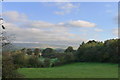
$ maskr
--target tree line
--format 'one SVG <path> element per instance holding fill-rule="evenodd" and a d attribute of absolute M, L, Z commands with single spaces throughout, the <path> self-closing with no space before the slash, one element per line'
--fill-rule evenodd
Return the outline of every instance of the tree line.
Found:
<path fill-rule="evenodd" d="M 107 62 L 114 63 L 118 63 L 120 58 L 119 59 L 119 55 L 120 53 L 118 52 L 120 48 L 120 43 L 119 45 L 120 41 L 119 39 L 109 39 L 111 40 L 107 40 L 103 42 L 95 41 L 96 40 L 89 41 L 86 43 L 83 42 L 77 50 L 77 52 L 76 52 L 78 57 L 78 61 L 91 62 Z"/>
<path fill-rule="evenodd" d="M 8 52 L 2 53 L 4 54 L 3 61 L 3 77 L 10 77 L 14 75 L 15 77 L 15 73 L 17 73 L 16 77 L 21 76 L 23 75 L 19 75 L 17 72 L 13 72 L 17 70 L 16 69 L 24 67 L 29 68 L 39 68 L 59 66 L 66 64 L 72 63 L 75 62 L 101 62 L 101 63 L 105 62 L 114 63 L 118 63 L 120 59 L 119 56 L 120 43 L 120 39 L 111 39 L 103 42 L 99 41 L 91 40 L 85 43 L 86 42 L 82 42 L 78 48 L 77 50 L 74 50 L 72 46 L 70 46 L 61 53 L 56 52 L 54 49 L 50 48 L 48 48 L 41 50 L 39 48 L 35 48 L 34 50 L 29 48 L 29 49 L 24 48 L 20 50 L 16 50 Z M 42 53 L 41 55 L 39 54 Z M 5 65 L 8 64 L 7 66 Z M 12 72 L 13 74 L 10 73 Z"/>

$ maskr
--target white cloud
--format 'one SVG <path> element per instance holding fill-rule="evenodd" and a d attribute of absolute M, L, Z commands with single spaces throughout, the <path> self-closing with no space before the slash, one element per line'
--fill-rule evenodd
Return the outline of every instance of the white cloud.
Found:
<path fill-rule="evenodd" d="M 54 13 L 58 15 L 63 15 L 67 13 L 62 11 L 62 12 L 55 11 Z"/>
<path fill-rule="evenodd" d="M 46 43 L 46 44 L 57 44 L 57 45 L 72 45 L 72 46 L 79 45 L 82 41 L 86 41 L 88 39 L 86 38 L 88 35 L 86 35 L 86 37 L 83 38 L 83 37 L 81 38 L 81 36 L 85 35 L 85 34 L 81 34 L 80 36 L 79 34 L 76 34 L 74 32 L 70 32 L 70 28 L 68 27 L 77 28 L 78 27 L 79 28 L 79 27 L 83 27 L 84 28 L 84 27 L 95 27 L 96 25 L 95 23 L 89 22 L 88 21 L 76 20 L 76 21 L 61 22 L 61 23 L 57 23 L 57 24 L 49 23 L 49 22 L 41 21 L 41 20 L 37 21 L 37 20 L 29 20 L 26 15 L 23 16 L 24 15 L 14 11 L 14 12 L 13 11 L 10 11 L 11 14 L 12 14 L 12 12 L 13 12 L 13 14 L 17 14 L 14 16 L 13 15 L 6 15 L 9 14 L 9 12 L 6 13 L 4 12 L 4 14 L 6 14 L 5 17 L 7 17 L 7 18 L 5 18 L 6 22 L 4 23 L 6 27 L 6 30 L 9 34 L 15 34 L 16 38 L 15 42 L 33 42 L 36 43 L 36 42 L 39 42 L 39 43 Z M 15 18 L 18 18 L 15 20 Z M 21 23 L 21 24 L 18 24 L 18 23 Z M 20 17 L 21 16 L 21 18 Z M 24 17 L 24 16 L 26 16 Z M 13 19 L 12 18 L 13 17 Z M 23 21 L 22 20 L 23 19 Z M 23 17 L 23 18 L 22 17 Z M 22 19 L 21 19 L 22 18 Z"/>
<path fill-rule="evenodd" d="M 16 38 L 15 42 L 31 42 L 36 43 L 36 42 L 48 44 L 64 45 L 71 45 L 75 46 L 76 45 L 80 45 L 78 44 L 86 39 L 82 39 L 76 35 L 71 33 L 68 33 L 70 32 L 66 29 L 64 27 L 64 30 L 62 26 L 62 28 L 55 27 L 57 28 L 52 28 L 52 30 L 46 31 L 44 29 L 32 28 L 22 28 L 17 26 L 17 25 L 9 23 L 5 23 L 7 33 L 10 34 L 15 34 Z M 73 37 L 75 38 L 72 38 Z"/>
<path fill-rule="evenodd" d="M 53 27 L 54 25 L 54 24 L 42 21 L 31 21 L 25 25 L 28 25 L 32 27 L 41 28 L 41 27 L 44 28 Z"/>
<path fill-rule="evenodd" d="M 57 4 L 56 2 L 56 7 L 57 5 L 58 9 L 61 9 L 59 11 L 55 11 L 54 13 L 59 15 L 63 15 L 68 14 L 72 12 L 74 11 L 72 10 L 76 10 L 79 9 L 80 4 L 76 4 L 70 3 L 66 2 L 68 3 L 62 3 L 58 2 Z"/>
<path fill-rule="evenodd" d="M 55 26 L 63 27 L 64 26 L 65 28 L 66 25 L 78 27 L 95 27 L 96 25 L 96 24 L 91 22 L 80 20 L 75 21 L 71 21 L 64 23 L 66 22 L 63 22 L 56 24 L 51 23 L 42 21 L 29 20 L 25 14 L 23 13 L 19 13 L 15 11 L 6 11 L 8 12 L 4 12 L 3 14 L 6 21 L 8 22 L 20 24 L 21 22 L 23 24 L 24 22 L 24 26 L 26 26 L 39 28 L 43 27 L 41 28 L 52 27 L 57 27 Z M 67 2 L 68 6 L 67 4 L 68 8 L 70 7 L 70 9 L 74 7 L 73 5 L 69 3 L 69 5 Z M 65 6 L 63 6 L 62 9 L 65 9 Z"/>
<path fill-rule="evenodd" d="M 106 5 L 104 6 L 108 8 L 112 6 L 110 4 L 106 4 Z"/>
<path fill-rule="evenodd" d="M 96 25 L 97 24 L 93 23 L 87 21 L 80 20 L 76 21 L 70 21 L 68 24 L 72 26 L 81 27 L 96 27 Z"/>
<path fill-rule="evenodd" d="M 106 7 L 106 11 L 104 12 L 108 13 L 112 13 L 114 11 L 111 9 L 112 5 L 110 4 L 106 4 L 105 7 Z"/>
<path fill-rule="evenodd" d="M 20 14 L 16 11 L 8 11 L 3 13 L 3 17 L 10 22 L 24 22 L 28 21 L 27 16 L 23 13 Z"/>
<path fill-rule="evenodd" d="M 113 11 L 109 9 L 105 11 L 107 12 L 105 13 L 112 13 Z"/>
<path fill-rule="evenodd" d="M 103 30 L 104 29 L 95 28 L 94 30 L 97 32 L 102 32 Z"/>

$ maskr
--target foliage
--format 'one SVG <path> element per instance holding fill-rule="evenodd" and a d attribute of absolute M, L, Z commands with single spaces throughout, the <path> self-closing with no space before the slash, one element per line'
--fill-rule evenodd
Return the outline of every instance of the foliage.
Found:
<path fill-rule="evenodd" d="M 13 58 L 9 55 L 8 54 L 10 53 L 4 53 L 2 59 L 3 57 L 2 62 L 3 62 L 2 65 L 2 78 L 13 78 L 24 77 L 16 71 L 19 67 L 13 63 Z"/>
<path fill-rule="evenodd" d="M 0 46 L 2 43 L 2 79 L 9 78 L 13 78 L 24 77 L 16 71 L 19 67 L 17 66 L 13 63 L 13 59 L 11 55 L 11 51 L 15 48 L 14 47 L 11 42 L 12 38 L 14 39 L 12 35 L 10 37 L 10 33 L 9 35 L 5 32 L 7 31 L 1 31 L 1 35 L 3 36 L 0 37 L 1 41 L 0 42 L 1 42 Z M 2 27 L 4 27 L 3 25 Z M 1 67 L 0 69 L 1 71 Z"/>
<path fill-rule="evenodd" d="M 40 56 L 39 55 L 40 51 L 41 50 L 37 48 L 35 49 L 34 50 L 34 55 Z"/>
<path fill-rule="evenodd" d="M 26 67 L 28 64 L 29 56 L 26 55 L 22 53 L 18 53 L 13 55 L 12 55 L 14 63 L 15 64 L 19 66 L 20 67 Z"/>
<path fill-rule="evenodd" d="M 49 58 L 45 58 L 44 63 L 44 67 L 50 67 L 50 59 Z"/>
<path fill-rule="evenodd" d="M 42 53 L 43 58 L 44 57 L 48 57 L 48 58 L 52 57 L 52 54 L 55 53 L 53 49 L 51 48 L 47 48 L 43 50 Z"/>
<path fill-rule="evenodd" d="M 52 58 L 54 59 L 50 59 L 50 67 L 58 66 L 60 62 L 61 61 L 57 58 Z"/>
<path fill-rule="evenodd" d="M 120 58 L 118 56 L 118 49 L 120 45 L 118 45 L 118 39 L 114 39 L 110 40 L 106 40 L 105 42 L 94 41 L 96 40 L 89 41 L 85 43 L 83 42 L 77 50 L 78 51 L 72 50 L 74 49 L 70 46 L 66 49 L 64 53 L 56 53 L 54 49 L 50 48 L 47 48 L 42 51 L 42 56 L 37 56 L 35 55 L 39 55 L 40 51 L 40 49 L 36 48 L 33 50 L 34 51 L 34 55 L 31 55 L 32 53 L 32 49 L 26 49 L 24 48 L 20 50 L 13 51 L 11 55 L 9 56 L 11 56 L 13 60 L 13 64 L 17 65 L 19 67 L 28 67 L 32 68 L 32 67 L 36 68 L 43 67 L 53 67 L 62 65 L 67 64 L 74 62 L 103 62 L 118 63 L 118 62 Z M 29 55 L 26 55 L 27 54 Z"/>
<path fill-rule="evenodd" d="M 32 51 L 33 53 L 32 49 L 27 49 L 27 52 L 25 52 L 29 55 L 32 55 Z"/>
<path fill-rule="evenodd" d="M 82 43 L 78 49 L 77 52 L 78 59 L 79 61 L 90 62 L 110 62 L 117 63 L 118 61 L 118 39 L 113 39 L 111 40 L 106 40 L 103 44 L 103 42 L 94 41 L 93 39 L 93 41 L 89 41 L 86 43 Z"/>
<path fill-rule="evenodd" d="M 29 67 L 35 67 L 33 68 L 41 67 L 42 66 L 42 62 L 39 61 L 41 60 L 37 59 L 39 58 L 35 56 L 31 56 L 29 59 L 29 64 L 28 62 Z"/>
<path fill-rule="evenodd" d="M 70 46 L 65 50 L 66 53 L 70 52 L 74 52 L 73 48 L 74 47 Z"/>

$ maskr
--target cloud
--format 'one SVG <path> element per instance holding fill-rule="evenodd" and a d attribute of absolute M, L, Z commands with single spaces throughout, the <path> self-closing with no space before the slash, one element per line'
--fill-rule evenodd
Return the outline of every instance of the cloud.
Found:
<path fill-rule="evenodd" d="M 61 3 L 59 2 L 54 5 L 56 5 L 58 9 L 61 9 L 58 11 L 53 12 L 58 15 L 63 15 L 68 14 L 72 12 L 73 12 L 73 10 L 77 9 L 75 10 L 79 9 L 80 4 L 67 3 L 62 3 L 64 2 Z"/>
<path fill-rule="evenodd" d="M 105 7 L 106 7 L 106 11 L 104 12 L 108 13 L 112 13 L 114 11 L 111 9 L 112 5 L 110 4 L 106 4 Z"/>
<path fill-rule="evenodd" d="M 71 32 L 71 27 L 74 28 L 86 28 L 84 29 L 94 27 L 96 26 L 96 24 L 91 22 L 80 20 L 64 22 L 56 23 L 58 24 L 50 23 L 45 21 L 37 20 L 32 20 L 28 19 L 26 15 L 24 14 L 23 16 L 23 13 L 19 13 L 15 11 L 11 11 L 9 12 L 4 12 L 5 18 L 5 23 L 4 23 L 6 27 L 6 30 L 8 34 L 15 34 L 16 37 L 15 42 L 21 42 L 38 43 L 49 44 L 64 45 L 79 46 L 79 45 L 82 41 L 86 41 L 88 35 L 87 35 L 83 38 L 84 37 L 80 38 L 86 34 L 76 34 L 74 32 L 72 29 L 73 32 Z M 11 13 L 16 14 L 15 16 L 11 15 L 7 15 L 10 14 L 8 13 L 13 14 Z M 77 32 L 79 33 L 81 31 Z M 14 19 L 17 18 L 16 20 Z M 21 24 L 18 24 L 19 23 Z"/>
<path fill-rule="evenodd" d="M 102 32 L 103 30 L 104 29 L 95 28 L 94 30 L 97 32 Z"/>
<path fill-rule="evenodd" d="M 62 12 L 55 11 L 54 13 L 58 15 L 63 15 L 67 13 L 62 11 Z"/>
<path fill-rule="evenodd" d="M 108 4 L 106 4 L 105 7 L 109 8 L 113 5 Z"/>
<path fill-rule="evenodd" d="M 113 11 L 109 9 L 105 11 L 107 12 L 105 13 L 112 13 Z"/>
<path fill-rule="evenodd" d="M 40 27 L 45 28 L 53 27 L 55 25 L 53 24 L 48 22 L 40 21 L 30 21 L 27 23 L 25 23 L 25 25 L 29 25 L 29 27 L 30 27 L 42 28 Z"/>
<path fill-rule="evenodd" d="M 56 27 L 58 28 L 52 28 L 52 30 L 45 31 L 47 30 L 43 29 L 33 28 L 29 27 L 31 28 L 26 28 L 18 27 L 17 25 L 10 23 L 5 23 L 6 28 L 7 26 L 6 30 L 8 34 L 15 34 L 16 37 L 15 42 L 22 42 L 27 43 L 25 42 L 34 43 L 38 43 L 36 42 L 46 44 L 51 44 L 56 45 L 54 44 L 59 45 L 70 45 L 75 46 L 80 44 L 78 43 L 80 43 L 86 39 L 81 38 L 76 35 L 72 33 L 68 33 L 70 32 L 68 30 L 64 28 L 65 29 L 61 28 Z"/>
<path fill-rule="evenodd" d="M 114 35 L 118 37 L 119 36 L 120 38 L 119 30 L 120 32 L 120 28 L 117 28 L 112 30 Z"/>
<path fill-rule="evenodd" d="M 91 23 L 91 22 L 80 20 L 76 20 L 78 21 L 72 21 L 68 22 L 68 25 L 79 27 L 96 27 L 96 24 L 95 23 Z"/>
<path fill-rule="evenodd" d="M 16 11 L 6 11 L 8 12 L 3 12 L 3 17 L 8 21 L 13 23 L 14 22 L 27 22 L 28 21 L 27 16 L 23 13 L 20 14 Z"/>
<path fill-rule="evenodd" d="M 29 20 L 27 16 L 23 13 L 19 13 L 16 11 L 6 11 L 8 12 L 4 12 L 3 15 L 5 19 L 5 21 L 13 23 L 18 23 L 16 24 L 20 23 L 19 24 L 21 23 L 25 25 L 23 26 L 26 26 L 39 28 L 43 27 L 41 28 L 45 28 L 48 27 L 46 28 L 51 27 L 57 27 L 55 26 L 60 27 L 70 26 L 77 27 L 95 27 L 96 25 L 96 24 L 91 22 L 80 20 L 71 21 L 58 23 L 58 24 L 49 23 L 49 22 L 42 21 L 38 20 L 40 21 L 36 20 L 38 21 L 34 20 Z M 71 8 L 69 9 L 76 7 L 72 5 L 73 4 L 67 3 L 68 5 L 66 7 Z M 62 6 L 62 9 L 65 9 L 65 7 L 66 6 Z M 60 4 L 62 3 L 57 3 Z"/>
<path fill-rule="evenodd" d="M 75 20 L 75 21 L 61 22 L 56 24 L 48 23 L 50 22 L 37 21 L 33 21 L 30 23 L 25 25 L 28 25 L 32 27 L 41 28 L 41 27 L 44 28 L 48 28 L 46 29 L 52 28 L 56 28 L 57 27 L 62 28 L 71 27 L 75 27 L 73 28 L 78 27 L 96 27 L 96 24 L 91 22 L 80 20 Z"/>

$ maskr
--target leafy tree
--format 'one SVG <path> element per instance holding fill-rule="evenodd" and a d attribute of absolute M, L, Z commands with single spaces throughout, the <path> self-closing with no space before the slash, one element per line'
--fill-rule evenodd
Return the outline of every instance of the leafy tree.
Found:
<path fill-rule="evenodd" d="M 70 52 L 74 52 L 73 48 L 74 47 L 70 46 L 65 50 L 66 53 Z"/>
<path fill-rule="evenodd" d="M 21 51 L 22 53 L 26 54 L 26 48 L 22 48 Z"/>
<path fill-rule="evenodd" d="M 49 58 L 45 58 L 44 63 L 44 67 L 50 67 L 50 59 Z"/>
<path fill-rule="evenodd" d="M 51 57 L 53 53 L 55 53 L 53 49 L 51 48 L 47 48 L 42 51 L 42 56 L 45 57 Z"/>
<path fill-rule="evenodd" d="M 18 65 L 20 67 L 27 67 L 29 58 L 30 57 L 26 55 L 21 53 L 17 53 L 19 54 L 12 55 L 14 64 Z"/>
<path fill-rule="evenodd" d="M 42 64 L 43 63 L 39 61 L 38 57 L 32 56 L 29 58 L 29 67 L 33 67 L 38 68 L 36 67 L 41 67 Z"/>
<path fill-rule="evenodd" d="M 103 44 L 103 42 L 94 41 L 96 40 L 89 41 L 86 43 L 82 43 L 78 49 L 77 50 L 78 61 L 93 62 L 111 62 L 115 63 L 118 62 L 118 57 L 119 59 L 118 54 L 118 40 L 120 39 L 112 39 L 110 40 L 106 40 Z"/>
<path fill-rule="evenodd" d="M 37 48 L 35 49 L 34 50 L 34 55 L 40 56 L 39 55 L 40 51 L 41 50 Z"/>
<path fill-rule="evenodd" d="M 28 55 L 32 55 L 32 49 L 27 49 L 27 53 Z"/>
<path fill-rule="evenodd" d="M 24 77 L 18 73 L 17 70 L 19 67 L 18 67 L 13 63 L 13 59 L 11 55 L 13 53 L 9 52 L 14 49 L 13 45 L 11 44 L 11 40 L 14 40 L 10 38 L 13 38 L 13 36 L 7 36 L 9 35 L 5 32 L 7 31 L 2 31 L 1 34 L 2 36 L 0 38 L 2 41 L 2 70 L 1 69 L 1 66 L 0 69 L 2 71 L 2 77 L 2 79 L 9 78 L 13 78 Z M 3 29 L 5 29 L 5 28 L 2 24 Z"/>

